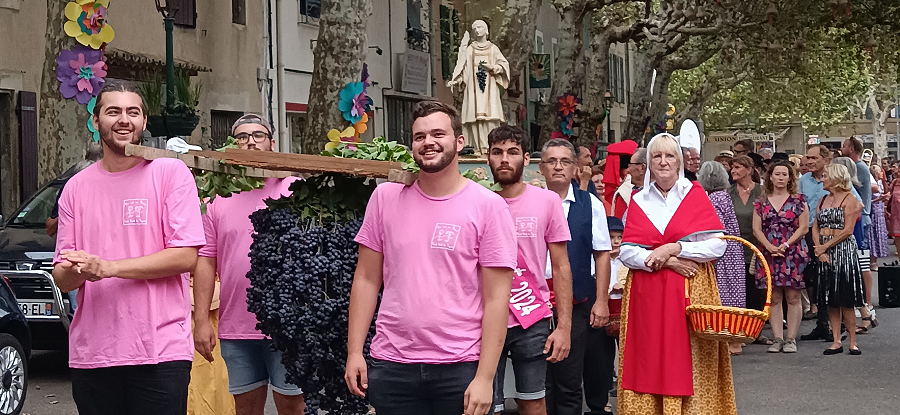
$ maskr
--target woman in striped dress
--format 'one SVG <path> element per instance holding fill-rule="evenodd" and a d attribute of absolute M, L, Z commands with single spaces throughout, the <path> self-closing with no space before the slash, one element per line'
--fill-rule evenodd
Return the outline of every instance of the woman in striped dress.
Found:
<path fill-rule="evenodd" d="M 868 236 L 869 242 L 871 261 L 871 271 L 877 271 L 878 265 L 877 259 L 890 256 L 888 240 L 888 235 L 886 225 L 884 200 L 889 198 L 887 196 L 883 197 L 884 192 L 884 173 L 880 166 L 873 164 L 871 171 L 874 178 L 871 211 L 871 215 L 872 225 Z M 874 186 L 877 186 L 878 190 L 874 192 Z"/>
<path fill-rule="evenodd" d="M 843 353 L 840 328 L 842 319 L 849 334 L 849 352 L 852 356 L 861 354 L 856 342 L 856 329 L 855 308 L 864 306 L 862 274 L 859 265 L 856 240 L 852 237 L 854 225 L 862 209 L 862 204 L 853 197 L 849 171 L 845 166 L 838 164 L 829 164 L 822 181 L 824 189 L 831 193 L 820 200 L 813 228 L 813 239 L 815 243 L 815 254 L 819 261 L 818 304 L 827 306 L 833 337 L 833 345 L 824 351 L 825 356 Z"/>

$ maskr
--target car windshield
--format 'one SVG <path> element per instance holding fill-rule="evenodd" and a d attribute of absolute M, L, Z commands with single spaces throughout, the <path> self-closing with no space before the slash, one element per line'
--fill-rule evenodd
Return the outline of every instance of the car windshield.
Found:
<path fill-rule="evenodd" d="M 9 222 L 9 226 L 28 227 L 44 227 L 56 202 L 56 198 L 62 187 L 62 183 L 54 183 L 42 189 L 23 207 L 14 215 L 13 219 Z"/>

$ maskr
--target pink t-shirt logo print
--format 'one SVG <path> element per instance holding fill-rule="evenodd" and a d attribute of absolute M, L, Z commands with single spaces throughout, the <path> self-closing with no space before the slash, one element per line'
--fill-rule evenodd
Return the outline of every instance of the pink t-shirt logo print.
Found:
<path fill-rule="evenodd" d="M 437 223 L 435 226 L 435 230 L 431 242 L 431 248 L 443 249 L 453 251 L 456 246 L 461 227 L 457 225 L 441 223 Z"/>
<path fill-rule="evenodd" d="M 516 223 L 517 237 L 522 238 L 537 238 L 538 217 L 516 217 Z"/>
<path fill-rule="evenodd" d="M 148 222 L 147 215 L 148 199 L 127 199 L 123 201 L 123 225 L 146 225 Z"/>

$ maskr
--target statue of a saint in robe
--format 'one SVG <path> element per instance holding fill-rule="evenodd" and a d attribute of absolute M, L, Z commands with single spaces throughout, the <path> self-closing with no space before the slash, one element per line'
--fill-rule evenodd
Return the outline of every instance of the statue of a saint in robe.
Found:
<path fill-rule="evenodd" d="M 500 94 L 500 87 L 507 88 L 510 80 L 510 72 L 509 63 L 496 46 L 487 40 L 488 32 L 487 24 L 481 20 L 473 22 L 474 39 L 470 44 L 468 31 L 464 34 L 459 51 L 458 60 L 451 79 L 447 84 L 454 93 L 458 88 L 464 92 L 461 113 L 466 143 L 474 148 L 476 154 L 483 155 L 488 152 L 488 133 L 505 121 Z"/>

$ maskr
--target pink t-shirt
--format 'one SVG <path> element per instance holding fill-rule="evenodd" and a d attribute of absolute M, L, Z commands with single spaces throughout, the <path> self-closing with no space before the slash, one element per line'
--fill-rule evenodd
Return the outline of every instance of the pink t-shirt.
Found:
<path fill-rule="evenodd" d="M 516 227 L 518 247 L 522 252 L 528 267 L 537 277 L 537 282 L 542 298 L 546 301 L 550 301 L 550 291 L 544 275 L 548 257 L 548 244 L 569 241 L 571 238 L 567 220 L 563 211 L 559 196 L 554 192 L 526 184 L 526 192 L 515 198 L 505 199 L 509 206 L 510 212 Z M 520 325 L 510 312 L 508 327 L 512 327 Z M 552 310 L 545 316 L 552 317 Z"/>
<path fill-rule="evenodd" d="M 207 206 L 207 214 L 203 216 L 203 223 L 206 234 L 206 245 L 198 251 L 200 256 L 215 258 L 220 281 L 220 299 L 218 335 L 220 339 L 242 340 L 247 339 L 262 339 L 267 338 L 256 328 L 257 320 L 255 315 L 247 310 L 247 290 L 250 286 L 250 282 L 246 275 L 250 269 L 249 255 L 253 229 L 249 216 L 257 210 L 266 207 L 265 200 L 269 198 L 276 199 L 290 194 L 289 187 L 297 178 L 291 177 L 284 179 L 271 178 L 267 180 L 264 188 L 239 193 L 226 198 L 217 198 Z"/>
<path fill-rule="evenodd" d="M 65 250 L 82 250 L 106 260 L 117 260 L 141 257 L 170 248 L 203 246 L 205 242 L 195 181 L 189 169 L 178 159 L 166 158 L 143 162 L 127 171 L 112 173 L 106 171 L 97 163 L 80 172 L 67 182 L 59 200 L 59 219 L 55 262 L 60 262 L 59 252 Z M 189 293 L 189 273 L 147 280 L 108 278 L 95 282 L 87 281 L 79 288 L 77 296 L 78 306 L 69 331 L 70 367 L 79 369 L 148 364 L 182 360 L 191 362 L 194 353 L 191 331 L 191 303 Z"/>
<path fill-rule="evenodd" d="M 483 302 L 480 267 L 515 268 L 517 260 L 514 226 L 507 206 L 502 197 L 470 181 L 461 191 L 447 197 L 433 198 L 423 193 L 416 183 L 409 187 L 394 183 L 385 183 L 377 187 L 367 206 L 364 222 L 355 241 L 383 255 L 384 289 L 376 323 L 376 334 L 371 345 L 371 355 L 376 358 L 401 363 L 441 364 L 474 361 L 479 359 L 482 330 Z"/>

